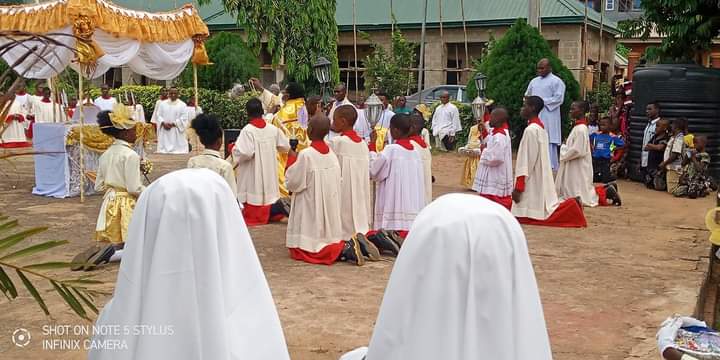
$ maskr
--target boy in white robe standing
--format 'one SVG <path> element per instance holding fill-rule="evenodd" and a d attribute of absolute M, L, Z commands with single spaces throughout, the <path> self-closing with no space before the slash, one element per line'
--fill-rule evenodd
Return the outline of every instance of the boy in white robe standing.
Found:
<path fill-rule="evenodd" d="M 567 139 L 560 149 L 560 166 L 556 180 L 556 190 L 560 199 L 566 199 L 579 197 L 584 206 L 593 207 L 600 205 L 608 205 L 608 200 L 619 201 L 615 187 L 611 185 L 593 186 L 593 172 L 591 147 L 587 120 L 585 116 L 588 110 L 588 104 L 583 101 L 576 101 L 571 104 L 570 115 L 575 121 L 575 125 Z"/>
<path fill-rule="evenodd" d="M 577 199 L 569 199 L 562 203 L 558 200 L 550 162 L 548 142 L 548 135 L 541 120 L 537 117 L 544 107 L 543 99 L 534 95 L 525 98 L 521 112 L 521 116 L 529 122 L 524 131 L 518 150 L 515 171 L 516 182 L 512 197 L 512 213 L 517 217 L 519 222 L 526 224 L 563 227 L 583 227 L 587 226 L 581 205 Z"/>
<path fill-rule="evenodd" d="M 168 101 L 169 100 L 168 95 L 168 89 L 164 87 L 163 86 L 160 90 L 160 98 L 157 100 L 153 109 L 153 113 L 151 116 L 151 122 L 155 124 L 157 124 L 157 120 L 156 119 L 158 110 L 159 110 L 161 104 Z"/>
<path fill-rule="evenodd" d="M 30 126 L 30 121 L 28 118 L 31 104 L 29 101 L 29 96 L 25 91 L 25 86 L 21 85 L 17 90 L 11 102 L 7 117 L 4 119 L 4 127 L 0 125 L 0 131 L 2 134 L 0 137 L 0 147 L 5 148 L 26 147 L 31 146 L 26 136 L 26 131 Z"/>
<path fill-rule="evenodd" d="M 433 198 L 432 181 L 432 156 L 429 145 L 422 136 L 422 132 L 425 128 L 425 121 L 421 115 L 414 112 L 410 115 L 412 120 L 411 135 L 409 138 L 414 148 L 420 155 L 423 165 L 424 192 L 425 200 L 424 205 L 431 203 Z"/>
<path fill-rule="evenodd" d="M 186 131 L 189 124 L 187 113 L 187 107 L 185 103 L 178 99 L 178 89 L 173 87 L 169 92 L 169 101 L 160 103 L 155 120 L 158 129 L 157 132 L 157 153 L 164 154 L 186 154 L 190 151 L 186 135 Z"/>
<path fill-rule="evenodd" d="M 35 122 L 42 123 L 62 123 L 67 121 L 67 117 L 61 105 L 52 100 L 50 87 L 43 87 L 43 97 L 34 107 Z"/>
<path fill-rule="evenodd" d="M 377 184 L 374 218 L 374 228 L 397 231 L 401 237 L 405 237 L 419 211 L 424 207 L 426 199 L 424 188 L 424 176 L 423 165 L 420 153 L 416 150 L 408 137 L 411 129 L 411 116 L 403 114 L 395 114 L 390 123 L 390 132 L 395 143 L 386 146 L 382 152 L 376 153 L 376 139 L 377 135 L 375 131 L 371 134 L 370 151 L 370 176 Z M 374 243 L 383 251 L 382 244 Z"/>
<path fill-rule="evenodd" d="M 268 222 L 280 220 L 287 215 L 286 207 L 280 199 L 280 191 L 278 183 L 278 175 L 277 156 L 278 152 L 287 153 L 290 149 L 289 140 L 280 129 L 262 119 L 264 111 L 261 101 L 254 97 L 246 103 L 246 111 L 251 120 L 241 131 L 232 150 L 233 159 L 238 163 L 236 171 L 238 200 L 243 206 L 243 216 L 247 225 L 251 226 L 267 224 Z"/>
<path fill-rule="evenodd" d="M 512 200 L 511 195 L 513 190 L 512 163 L 512 151 L 511 140 L 508 127 L 509 115 L 506 108 L 502 107 L 497 107 L 491 113 L 489 122 L 491 129 L 485 140 L 485 148 L 482 152 L 472 189 L 478 193 L 479 195 L 502 205 L 509 210 L 512 208 Z"/>
<path fill-rule="evenodd" d="M 293 259 L 315 264 L 331 265 L 337 261 L 348 261 L 361 266 L 365 261 L 359 241 L 369 244 L 363 236 L 361 241 L 353 234 L 348 238 L 343 232 L 343 222 L 341 214 L 341 167 L 335 154 L 323 139 L 329 134 L 330 120 L 321 112 L 310 119 L 307 130 L 311 145 L 299 153 L 296 160 L 286 171 L 289 190 L 292 194 L 292 206 L 287 228 L 287 246 Z M 379 252 L 374 248 L 374 256 L 379 261 Z"/>
<path fill-rule="evenodd" d="M 94 101 L 94 105 L 98 107 L 102 111 L 112 111 L 115 105 L 118 103 L 116 99 L 110 95 L 110 86 L 107 84 L 103 84 L 101 87 L 101 96 L 96 98 Z"/>

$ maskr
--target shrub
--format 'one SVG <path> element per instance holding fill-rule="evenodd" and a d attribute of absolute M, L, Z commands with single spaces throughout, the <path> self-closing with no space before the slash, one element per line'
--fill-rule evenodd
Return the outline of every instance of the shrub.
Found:
<path fill-rule="evenodd" d="M 198 97 L 200 105 L 205 113 L 212 113 L 220 117 L 222 124 L 225 129 L 229 129 L 233 128 L 238 129 L 243 127 L 248 121 L 245 109 L 245 103 L 250 99 L 258 94 L 246 93 L 242 97 L 231 99 L 226 93 L 213 90 L 203 89 L 199 89 Z M 133 94 L 137 102 L 143 106 L 146 116 L 146 121 L 149 121 L 154 110 L 155 104 L 160 95 L 161 86 L 147 86 L 127 85 L 110 91 L 113 96 L 124 98 L 126 91 Z M 180 98 L 186 101 L 194 96 L 192 88 L 179 88 Z M 99 89 L 93 89 L 89 92 L 93 98 L 100 95 Z"/>
<path fill-rule="evenodd" d="M 251 77 L 258 77 L 260 73 L 260 65 L 257 56 L 247 45 L 240 35 L 228 32 L 220 32 L 210 37 L 205 44 L 208 55 L 214 64 L 198 67 L 198 86 L 202 88 L 225 91 L 229 89 L 237 82 L 246 82 Z M 193 87 L 193 76 L 192 63 L 181 74 L 179 84 L 184 87 Z"/>
<path fill-rule="evenodd" d="M 502 38 L 496 41 L 476 69 L 488 77 L 486 94 L 488 98 L 494 99 L 497 104 L 507 107 L 511 115 L 510 128 L 514 134 L 521 134 L 527 123 L 519 117 L 519 112 L 529 81 L 536 76 L 536 66 L 538 61 L 543 58 L 548 58 L 554 70 L 554 74 L 561 78 L 566 86 L 565 100 L 561 108 L 563 136 L 567 135 L 572 127 L 572 123 L 568 115 L 570 104 L 580 98 L 579 85 L 570 71 L 553 53 L 547 42 L 537 30 L 526 23 L 524 19 L 518 19 Z M 473 98 L 478 94 L 472 78 L 467 86 L 469 97 Z"/>
<path fill-rule="evenodd" d="M 587 100 L 592 103 L 598 104 L 601 114 L 607 113 L 610 108 L 613 104 L 612 90 L 609 84 L 605 82 L 600 82 L 599 86 L 594 90 L 589 92 Z"/>

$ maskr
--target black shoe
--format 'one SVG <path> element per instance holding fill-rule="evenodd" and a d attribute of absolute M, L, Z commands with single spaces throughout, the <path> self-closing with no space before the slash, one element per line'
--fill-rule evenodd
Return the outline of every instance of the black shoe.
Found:
<path fill-rule="evenodd" d="M 385 236 L 391 240 L 397 245 L 399 250 L 401 248 L 404 241 L 404 239 L 400 236 L 398 232 L 396 231 L 381 230 L 381 231 Z"/>
<path fill-rule="evenodd" d="M 97 253 L 89 259 L 87 263 L 83 268 L 84 271 L 89 271 L 93 270 L 100 265 L 109 263 L 110 259 L 115 252 L 115 248 L 113 245 L 109 245 Z"/>
<path fill-rule="evenodd" d="M 287 217 L 289 217 L 291 209 L 291 203 L 290 198 L 282 198 L 278 200 L 278 201 L 281 206 L 281 210 L 283 214 Z"/>
<path fill-rule="evenodd" d="M 361 266 L 365 264 L 365 259 L 360 248 L 358 241 L 354 237 L 352 239 L 345 241 L 345 245 L 342 252 L 340 256 L 340 260 L 350 262 L 355 264 Z"/>
<path fill-rule="evenodd" d="M 368 237 L 368 240 L 374 244 L 381 252 L 386 251 L 391 252 L 393 256 L 397 256 L 399 252 L 399 248 L 397 244 L 385 235 L 380 231 L 373 235 Z"/>
<path fill-rule="evenodd" d="M 584 205 L 583 206 L 582 198 L 579 196 L 574 198 L 579 207 L 582 209 Z"/>
<path fill-rule="evenodd" d="M 616 181 L 612 181 L 605 184 L 605 187 L 613 187 L 616 192 L 618 190 L 618 186 Z"/>
<path fill-rule="evenodd" d="M 381 260 L 380 253 L 379 249 L 371 242 L 361 233 L 354 235 L 360 247 L 361 251 L 363 255 L 368 257 L 370 261 L 377 261 Z"/>
<path fill-rule="evenodd" d="M 75 256 L 70 263 L 74 264 L 71 267 L 71 271 L 77 271 L 82 270 L 92 257 L 102 250 L 102 249 L 97 243 L 89 248 Z"/>
<path fill-rule="evenodd" d="M 606 187 L 606 195 L 607 199 L 612 201 L 614 206 L 621 206 L 622 202 L 619 194 L 617 190 L 616 186 L 609 185 L 607 186 Z"/>

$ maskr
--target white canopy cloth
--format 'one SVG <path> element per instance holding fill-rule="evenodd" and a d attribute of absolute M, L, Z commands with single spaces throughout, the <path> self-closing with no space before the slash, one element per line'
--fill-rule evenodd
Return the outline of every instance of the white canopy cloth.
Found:
<path fill-rule="evenodd" d="M 75 35 L 84 29 L 82 20 L 86 20 L 93 40 L 105 54 L 96 59 L 94 71 L 83 74 L 90 79 L 98 78 L 113 67 L 127 66 L 134 72 L 157 80 L 171 80 L 181 73 L 196 52 L 204 53 L 204 48 L 194 43 L 193 36 L 199 41 L 208 34 L 207 28 L 191 4 L 171 12 L 157 14 L 121 8 L 111 2 L 103 0 L 57 0 L 37 5 L 17 6 L 0 6 L 0 30 L 22 30 L 56 35 L 49 36 L 72 49 L 77 48 Z M 55 76 L 69 66 L 75 70 L 80 70 L 73 51 L 61 46 L 49 45 L 41 55 L 46 61 L 36 61 L 38 54 L 34 54 L 14 69 L 21 74 L 27 70 L 25 78 L 46 79 Z M 11 49 L 1 56 L 9 64 L 13 64 L 36 44 L 41 51 L 46 45 L 36 40 Z M 0 45 L 8 43 L 10 39 L 0 39 Z M 46 23 L 39 22 L 41 28 L 37 28 L 39 19 L 47 19 Z"/>
<path fill-rule="evenodd" d="M 481 359 L 504 360 L 547 360 L 552 359 L 547 331 L 533 268 L 529 256 L 525 237 L 517 220 L 501 205 L 475 195 L 449 194 L 439 198 L 429 205 L 418 215 L 397 259 L 386 290 L 367 353 L 367 360 L 474 360 Z M 341 360 L 361 360 L 364 350 L 359 349 L 343 356 Z"/>
<path fill-rule="evenodd" d="M 127 335 L 109 336 L 95 335 L 93 341 L 118 340 L 127 345 L 127 350 L 90 350 L 89 360 L 127 359 L 290 360 L 277 311 L 251 239 L 239 208 L 230 188 L 222 177 L 208 169 L 185 169 L 170 173 L 153 182 L 140 196 L 131 221 L 114 295 L 99 315 L 96 326 L 116 326 L 133 329 L 140 325 L 154 327 L 159 334 L 140 336 Z"/>

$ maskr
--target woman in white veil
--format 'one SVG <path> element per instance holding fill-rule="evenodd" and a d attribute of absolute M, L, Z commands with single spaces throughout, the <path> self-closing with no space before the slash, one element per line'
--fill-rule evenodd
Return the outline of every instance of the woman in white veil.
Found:
<path fill-rule="evenodd" d="M 90 345 L 89 359 L 132 359 L 243 360 L 290 359 L 275 305 L 240 210 L 228 185 L 218 174 L 206 169 L 185 169 L 168 174 L 154 182 L 139 198 L 131 223 L 114 295 L 102 311 L 95 326 L 96 333 Z"/>
<path fill-rule="evenodd" d="M 524 234 L 516 219 L 504 207 L 476 195 L 450 194 L 439 198 L 425 208 L 416 218 L 394 266 L 383 300 L 371 340 L 368 348 L 361 348 L 344 355 L 340 360 L 474 360 L 481 359 L 504 360 L 547 360 L 552 358 L 543 312 Z"/>

